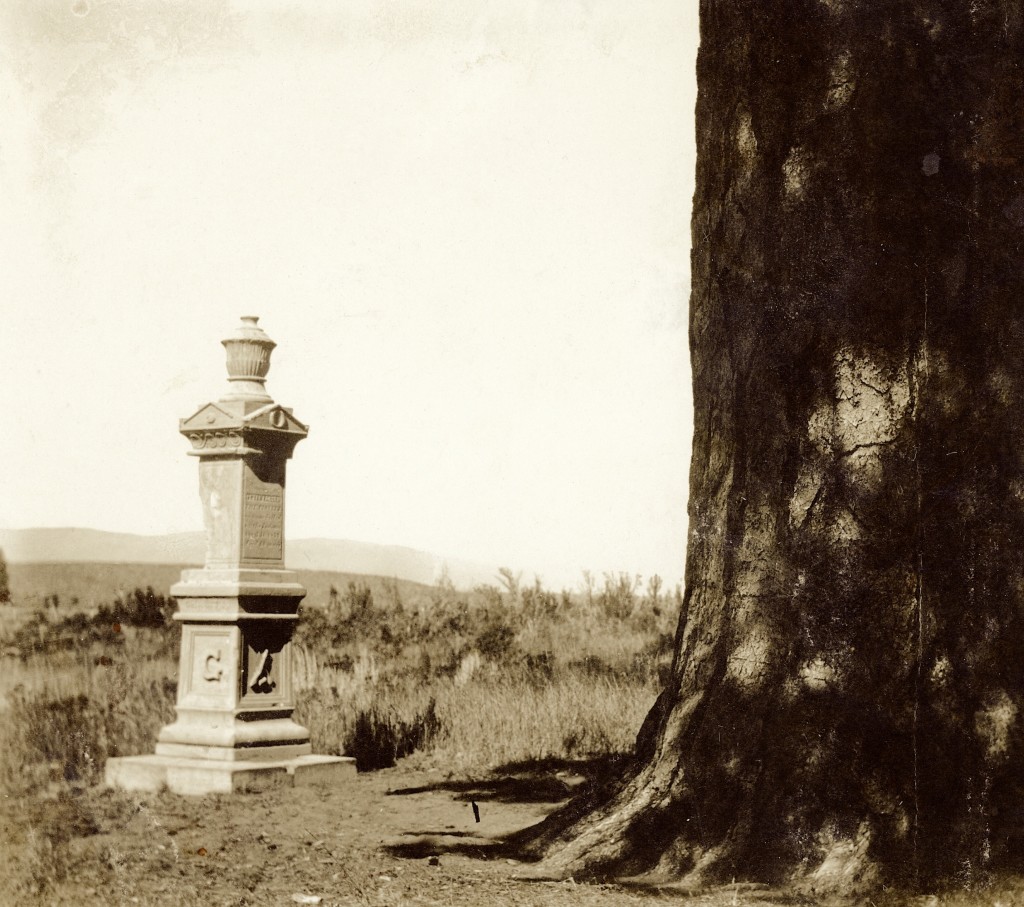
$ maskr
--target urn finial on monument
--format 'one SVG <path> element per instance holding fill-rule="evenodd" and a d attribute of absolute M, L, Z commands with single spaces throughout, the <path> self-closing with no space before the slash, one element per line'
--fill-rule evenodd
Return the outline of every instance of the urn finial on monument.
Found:
<path fill-rule="evenodd" d="M 277 344 L 258 326 L 259 316 L 242 316 L 240 325 L 232 335 L 221 341 L 227 353 L 226 362 L 229 381 L 229 392 L 222 400 L 257 400 L 268 402 L 272 400 L 265 388 L 265 381 L 270 365 L 270 354 Z"/>
<path fill-rule="evenodd" d="M 160 729 L 155 755 L 110 759 L 107 764 L 107 783 L 129 789 L 158 789 L 165 785 L 177 793 L 200 794 L 251 789 L 304 780 L 333 780 L 354 770 L 353 759 L 311 755 L 309 731 L 293 720 L 292 638 L 305 592 L 294 572 L 285 569 L 285 467 L 297 443 L 308 435 L 308 428 L 268 395 L 264 384 L 274 343 L 258 325 L 256 316 L 245 316 L 235 333 L 223 341 L 227 354 L 229 393 L 180 421 L 180 431 L 192 444 L 189 454 L 199 460 L 199 491 L 206 533 L 206 556 L 203 568 L 185 570 L 170 594 L 177 600 L 182 633 L 175 722 Z"/>

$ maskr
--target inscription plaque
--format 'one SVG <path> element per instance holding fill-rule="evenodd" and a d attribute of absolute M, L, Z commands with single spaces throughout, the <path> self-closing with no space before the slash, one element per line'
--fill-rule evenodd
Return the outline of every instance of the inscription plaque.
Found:
<path fill-rule="evenodd" d="M 282 562 L 284 554 L 284 536 L 283 529 L 284 491 L 281 484 L 262 481 L 254 472 L 246 471 L 243 494 L 242 539 L 242 559 L 249 561 L 267 561 Z"/>

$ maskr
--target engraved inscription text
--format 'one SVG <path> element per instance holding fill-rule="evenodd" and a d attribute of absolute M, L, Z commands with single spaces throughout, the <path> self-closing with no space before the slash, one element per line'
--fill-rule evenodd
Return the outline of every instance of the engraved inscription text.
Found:
<path fill-rule="evenodd" d="M 251 474 L 246 477 L 243 501 L 242 550 L 243 558 L 249 560 L 269 560 L 280 561 L 283 557 L 283 488 L 279 485 L 263 482 Z"/>

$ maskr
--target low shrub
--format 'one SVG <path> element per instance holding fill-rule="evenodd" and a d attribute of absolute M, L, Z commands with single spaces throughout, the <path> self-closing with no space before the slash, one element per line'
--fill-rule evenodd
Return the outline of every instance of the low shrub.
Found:
<path fill-rule="evenodd" d="M 170 661 L 134 661 L 118 652 L 117 660 L 78 661 L 71 672 L 46 675 L 33 686 L 19 685 L 8 693 L 4 721 L 0 726 L 0 787 L 11 795 L 38 792 L 54 783 L 70 782 L 99 783 L 108 757 L 152 752 L 159 728 L 173 719 L 176 684 L 172 677 L 173 665 Z M 45 659 L 37 658 L 39 671 L 45 671 Z"/>
<path fill-rule="evenodd" d="M 377 708 L 357 712 L 352 738 L 346 746 L 346 752 L 355 758 L 358 771 L 367 771 L 393 766 L 398 759 L 429 747 L 441 726 L 437 713 L 435 700 L 431 699 L 423 712 L 419 712 L 410 720 L 406 721 L 390 710 Z"/>
<path fill-rule="evenodd" d="M 22 658 L 101 647 L 107 649 L 121 647 L 124 642 L 123 629 L 130 628 L 153 630 L 167 630 L 173 625 L 172 616 L 176 606 L 174 600 L 155 593 L 151 585 L 144 589 L 138 588 L 126 595 L 119 596 L 113 603 L 101 605 L 93 615 L 78 611 L 57 618 L 59 602 L 57 595 L 47 596 L 48 610 L 37 610 L 8 637 L 4 641 L 5 647 L 17 652 Z"/>
<path fill-rule="evenodd" d="M 119 596 L 113 604 L 100 606 L 93 621 L 101 625 L 122 625 L 143 628 L 157 629 L 167 626 L 171 623 L 176 604 L 174 599 L 155 593 L 152 586 L 147 586 L 146 589 L 136 588 L 126 595 Z"/>

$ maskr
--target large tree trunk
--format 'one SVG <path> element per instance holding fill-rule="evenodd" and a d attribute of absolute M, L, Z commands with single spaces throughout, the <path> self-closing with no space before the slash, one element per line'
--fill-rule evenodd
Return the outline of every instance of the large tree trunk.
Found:
<path fill-rule="evenodd" d="M 1024 483 L 1024 108 L 1024 22 L 1018 0 L 702 0 L 691 326 L 695 419 L 686 592 L 671 680 L 639 733 L 636 766 L 616 787 L 571 806 L 540 829 L 541 872 L 584 876 L 667 875 L 696 884 L 743 878 L 845 890 L 886 881 L 910 884 L 952 876 L 966 884 L 1020 856 L 1024 807 L 1022 734 Z"/>

